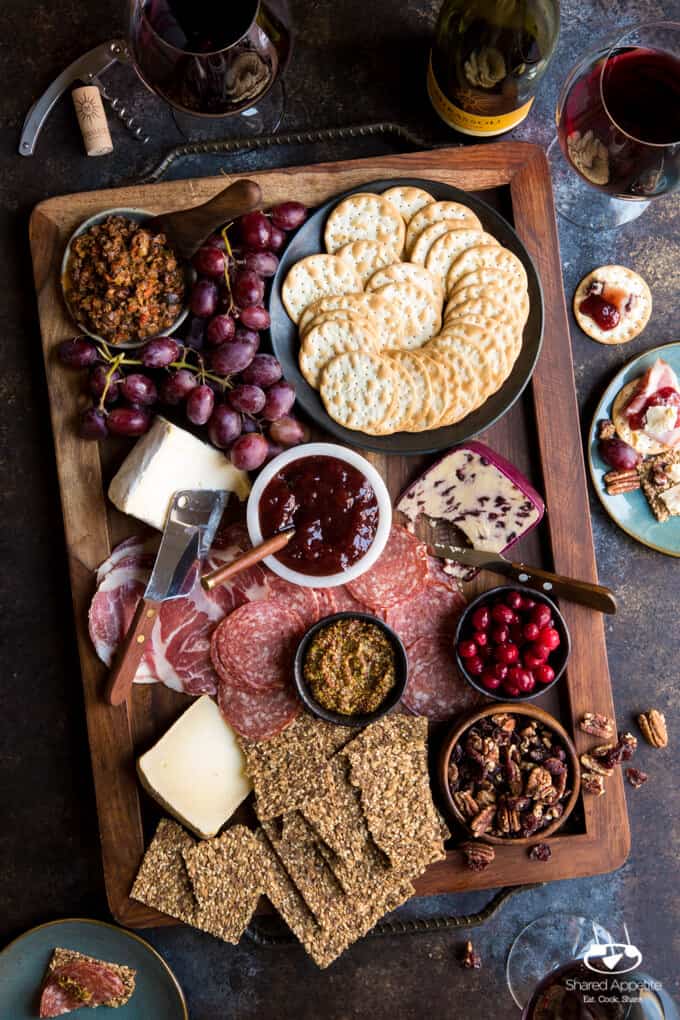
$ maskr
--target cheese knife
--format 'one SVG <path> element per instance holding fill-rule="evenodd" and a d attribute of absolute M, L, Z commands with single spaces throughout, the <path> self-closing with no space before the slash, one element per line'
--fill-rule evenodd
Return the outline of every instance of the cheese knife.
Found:
<path fill-rule="evenodd" d="M 206 556 L 229 497 L 229 492 L 217 490 L 178 490 L 171 501 L 161 542 L 151 576 L 138 606 L 116 664 L 110 675 L 106 698 L 111 705 L 118 705 L 125 701 L 130 692 L 135 675 L 149 640 L 162 603 L 167 600 L 180 598 L 188 593 L 190 575 L 195 564 Z"/>
<path fill-rule="evenodd" d="M 497 573 L 540 590 L 550 596 L 561 597 L 603 613 L 614 614 L 617 609 L 616 596 L 609 588 L 557 574 L 519 562 L 510 561 L 499 553 L 474 549 L 460 544 L 460 533 L 455 526 L 440 518 L 434 518 L 422 513 L 416 518 L 415 528 L 417 536 L 426 543 L 431 553 L 437 557 Z"/>

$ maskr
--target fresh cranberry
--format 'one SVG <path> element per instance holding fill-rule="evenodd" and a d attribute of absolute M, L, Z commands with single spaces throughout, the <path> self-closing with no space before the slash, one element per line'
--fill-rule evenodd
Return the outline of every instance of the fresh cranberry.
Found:
<path fill-rule="evenodd" d="M 508 680 L 503 683 L 503 690 L 505 694 L 509 697 L 518 697 L 520 693 L 519 688 Z"/>
<path fill-rule="evenodd" d="M 533 677 L 541 684 L 549 684 L 555 679 L 555 671 L 549 664 L 542 664 L 533 669 Z"/>
<path fill-rule="evenodd" d="M 546 626 L 551 617 L 551 611 L 549 606 L 540 603 L 535 606 L 531 612 L 530 617 L 531 622 L 535 623 L 541 629 Z"/>
<path fill-rule="evenodd" d="M 525 651 L 525 654 L 530 654 L 532 655 L 541 662 L 545 662 L 548 658 L 550 654 L 550 650 L 546 645 L 535 642 L 528 646 Z"/>
<path fill-rule="evenodd" d="M 554 628 L 555 624 L 553 617 L 551 616 L 547 622 L 546 625 L 547 628 Z"/>
<path fill-rule="evenodd" d="M 501 682 L 507 678 L 509 671 L 509 667 L 501 662 L 496 662 L 493 669 L 495 675 Z"/>
<path fill-rule="evenodd" d="M 546 628 L 541 631 L 538 640 L 539 645 L 547 648 L 551 651 L 556 650 L 560 645 L 561 641 L 559 633 L 555 628 Z"/>
<path fill-rule="evenodd" d="M 520 623 L 514 623 L 509 628 L 509 639 L 516 644 L 521 645 L 524 639 L 523 628 Z"/>
<path fill-rule="evenodd" d="M 534 671 L 545 663 L 545 658 L 536 656 L 531 650 L 524 650 L 522 654 L 522 662 L 527 669 Z"/>
<path fill-rule="evenodd" d="M 470 659 L 477 656 L 477 646 L 474 641 L 468 640 L 464 640 L 459 643 L 458 648 L 459 655 L 464 659 Z"/>
<path fill-rule="evenodd" d="M 485 666 L 483 661 L 478 655 L 465 660 L 465 666 L 468 672 L 474 676 L 479 676 L 484 672 Z"/>
<path fill-rule="evenodd" d="M 535 600 L 527 596 L 522 596 L 522 602 L 520 608 L 523 611 L 527 612 L 533 609 L 536 604 Z"/>
<path fill-rule="evenodd" d="M 496 661 L 509 665 L 510 665 L 518 661 L 519 655 L 519 651 L 516 645 L 511 643 L 505 643 L 507 644 L 502 644 L 497 647 L 494 654 Z"/>
<path fill-rule="evenodd" d="M 478 606 L 471 616 L 472 624 L 477 631 L 482 631 L 487 630 L 490 624 L 490 618 L 489 609 L 485 606 Z"/>
<path fill-rule="evenodd" d="M 540 627 L 535 623 L 531 622 L 524 625 L 522 633 L 524 638 L 529 641 L 534 641 L 537 639 L 540 632 Z"/>
<path fill-rule="evenodd" d="M 508 641 L 509 633 L 508 627 L 504 625 L 497 625 L 491 629 L 491 639 L 496 644 L 504 644 Z"/>
<path fill-rule="evenodd" d="M 519 669 L 514 679 L 515 684 L 519 689 L 521 693 L 526 694 L 531 693 L 535 687 L 535 680 L 533 675 L 529 670 Z"/>
<path fill-rule="evenodd" d="M 515 612 L 507 606 L 503 604 L 497 604 L 492 608 L 491 617 L 495 622 L 508 625 L 515 622 Z"/>
<path fill-rule="evenodd" d="M 485 670 L 480 677 L 480 681 L 483 687 L 488 690 L 497 690 L 501 683 L 501 680 L 497 677 L 493 671 Z"/>
<path fill-rule="evenodd" d="M 477 648 L 486 648 L 489 643 L 489 635 L 487 631 L 484 630 L 480 631 L 476 631 L 472 637 L 472 641 L 476 644 Z"/>
<path fill-rule="evenodd" d="M 509 592 L 506 598 L 506 603 L 511 609 L 516 611 L 520 609 L 522 605 L 522 597 L 521 593 L 517 592 Z"/>

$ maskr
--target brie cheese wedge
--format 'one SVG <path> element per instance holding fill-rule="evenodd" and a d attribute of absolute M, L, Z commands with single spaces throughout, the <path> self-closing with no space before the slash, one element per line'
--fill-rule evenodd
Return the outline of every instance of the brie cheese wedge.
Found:
<path fill-rule="evenodd" d="M 169 506 L 174 493 L 179 489 L 218 490 L 234 491 L 241 501 L 246 498 L 250 490 L 248 475 L 231 464 L 223 452 L 197 439 L 195 435 L 158 416 L 147 434 L 139 439 L 111 481 L 108 492 L 109 499 L 122 512 L 129 514 L 159 530 L 163 530 Z"/>
<path fill-rule="evenodd" d="M 193 704 L 151 749 L 139 758 L 137 765 L 139 778 L 147 792 L 171 814 L 200 838 L 214 837 L 250 792 L 252 785 L 247 773 L 245 760 L 231 728 L 224 719 L 216 703 L 205 694 Z"/>

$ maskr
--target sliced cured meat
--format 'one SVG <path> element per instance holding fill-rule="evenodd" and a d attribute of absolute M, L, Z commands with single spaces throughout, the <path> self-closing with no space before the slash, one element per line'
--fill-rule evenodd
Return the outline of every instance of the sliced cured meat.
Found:
<path fill-rule="evenodd" d="M 428 580 L 432 582 L 446 587 L 451 591 L 459 595 L 464 604 L 464 600 L 460 589 L 460 582 L 446 570 L 446 564 L 451 561 L 445 561 L 437 557 L 427 555 L 427 568 Z"/>
<path fill-rule="evenodd" d="M 76 992 L 61 987 L 55 977 L 49 977 L 43 987 L 40 1000 L 39 1013 L 39 1018 L 53 1018 L 67 1014 L 83 1006 L 82 1000 Z"/>
<path fill-rule="evenodd" d="M 58 1017 L 85 1006 L 93 1007 L 125 997 L 126 988 L 120 976 L 107 966 L 84 959 L 76 959 L 60 965 L 51 970 L 42 991 L 40 1003 L 40 1017 Z"/>
<path fill-rule="evenodd" d="M 159 536 L 155 534 L 146 538 L 139 536 L 132 536 L 124 540 L 115 547 L 108 558 L 97 568 L 96 579 L 97 587 L 101 584 L 105 576 L 113 569 L 118 566 L 130 566 L 137 565 L 152 568 L 160 542 Z"/>
<path fill-rule="evenodd" d="M 355 598 L 346 586 L 341 586 L 332 589 L 336 607 L 333 612 L 353 612 L 362 613 L 371 612 L 370 608 Z"/>
<path fill-rule="evenodd" d="M 244 685 L 227 669 L 220 674 L 218 693 L 218 703 L 224 717 L 231 727 L 243 738 L 256 741 L 269 739 L 287 727 L 302 712 L 302 706 L 291 684 L 273 689 L 259 690 Z"/>
<path fill-rule="evenodd" d="M 269 602 L 252 603 L 242 606 L 225 619 L 215 630 L 212 638 L 210 652 L 213 665 L 219 676 L 232 675 L 244 685 L 255 690 L 264 690 L 283 687 L 290 683 L 293 657 L 298 643 L 306 628 L 304 622 L 297 612 L 282 602 L 273 600 Z"/>
<path fill-rule="evenodd" d="M 625 408 L 625 416 L 629 418 L 643 410 L 652 395 L 662 389 L 668 387 L 678 391 L 680 387 L 676 374 L 668 364 L 659 358 L 654 363 L 642 376 L 632 398 Z"/>
<path fill-rule="evenodd" d="M 421 638 L 427 638 L 432 644 L 442 638 L 448 638 L 452 645 L 456 624 L 466 601 L 461 594 L 437 583 L 429 583 L 410 598 L 387 610 L 385 621 L 399 636 L 407 649 Z"/>
<path fill-rule="evenodd" d="M 392 529 L 386 546 L 376 564 L 368 571 L 346 585 L 347 590 L 357 600 L 375 611 L 382 611 L 413 595 L 424 582 L 427 575 L 427 554 L 425 546 L 403 527 L 394 525 Z"/>
<path fill-rule="evenodd" d="M 275 574 L 268 569 L 266 580 L 270 598 L 281 601 L 290 608 L 294 609 L 304 621 L 305 629 L 313 625 L 320 617 L 320 603 L 317 593 L 314 589 L 293 584 Z"/>
<path fill-rule="evenodd" d="M 98 656 L 107 666 L 111 666 L 117 649 L 130 626 L 138 603 L 146 587 L 150 571 L 137 565 L 115 566 L 106 573 L 91 603 L 88 618 L 89 633 Z"/>
<path fill-rule="evenodd" d="M 413 714 L 425 716 L 432 721 L 445 721 L 472 708 L 480 700 L 480 696 L 459 674 L 455 664 L 452 642 L 421 636 L 408 650 L 409 678 L 402 701 Z"/>

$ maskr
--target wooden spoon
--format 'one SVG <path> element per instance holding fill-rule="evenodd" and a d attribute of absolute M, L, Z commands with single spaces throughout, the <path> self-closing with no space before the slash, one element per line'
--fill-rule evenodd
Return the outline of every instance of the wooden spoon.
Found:
<path fill-rule="evenodd" d="M 219 567 L 201 577 L 201 584 L 205 590 L 210 591 L 236 574 L 256 564 L 266 557 L 275 553 L 286 546 L 295 533 L 294 528 L 290 528 L 273 536 L 257 546 L 252 548 L 230 563 Z"/>
<path fill-rule="evenodd" d="M 234 182 L 203 204 L 178 211 L 157 215 L 143 225 L 155 232 L 163 232 L 177 255 L 188 261 L 211 233 L 226 223 L 256 208 L 262 201 L 262 193 L 258 184 L 249 179 L 241 179 Z"/>

